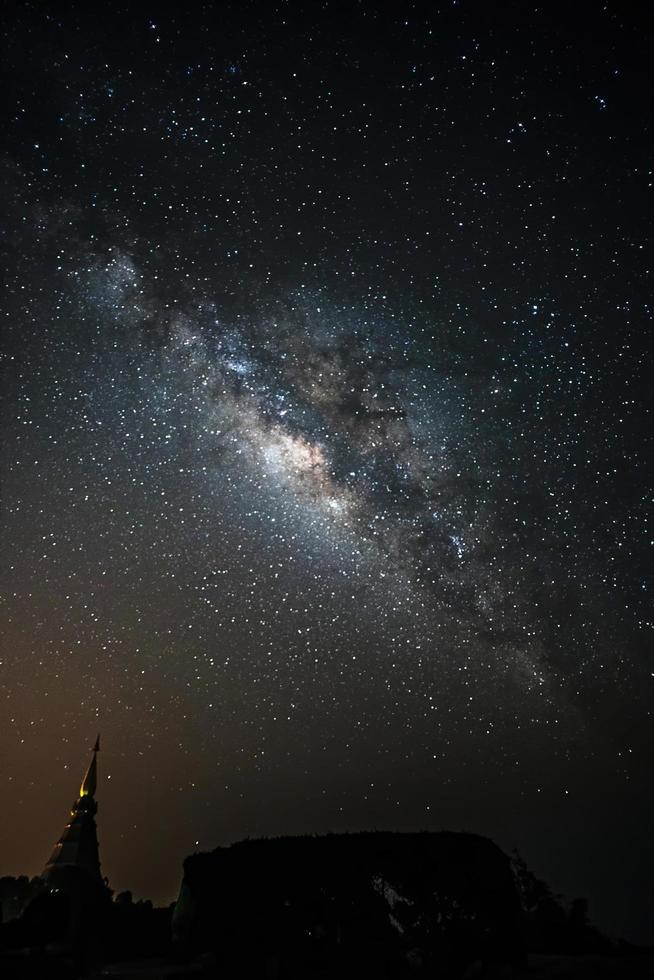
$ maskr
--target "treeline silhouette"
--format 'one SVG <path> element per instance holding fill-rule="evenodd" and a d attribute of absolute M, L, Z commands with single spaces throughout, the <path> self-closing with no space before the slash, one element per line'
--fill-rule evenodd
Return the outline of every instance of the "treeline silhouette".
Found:
<path fill-rule="evenodd" d="M 171 924 L 173 907 L 155 908 L 150 900 L 134 902 L 129 891 L 114 896 L 108 885 L 91 881 L 86 874 L 74 868 L 64 868 L 49 880 L 5 877 L 0 879 L 0 903 L 4 914 L 0 929 L 0 977 L 4 980 L 31 978 L 48 979 L 78 977 L 96 969 L 99 964 L 156 957 L 169 957 L 171 950 Z M 13 914 L 23 903 L 20 915 Z"/>
<path fill-rule="evenodd" d="M 291 977 L 319 975 L 326 970 L 344 976 L 399 976 L 410 972 L 460 976 L 472 961 L 514 963 L 523 959 L 519 899 L 509 860 L 489 839 L 466 834 L 434 834 L 366 833 L 248 841 L 186 859 L 184 879 L 172 926 L 178 947 L 194 955 L 210 953 L 222 974 L 237 976 L 241 970 L 254 974 Z"/>
<path fill-rule="evenodd" d="M 182 886 L 172 925 L 178 950 L 188 956 L 209 955 L 224 976 L 237 975 L 241 969 L 282 977 L 322 975 L 325 968 L 341 977 L 374 974 L 396 978 L 406 974 L 460 977 L 476 962 L 482 967 L 521 965 L 529 952 L 581 953 L 610 950 L 610 943 L 588 923 L 585 903 L 579 898 L 568 909 L 546 884 L 534 876 L 517 853 L 511 861 L 492 841 L 474 834 L 440 833 L 369 833 L 247 841 L 186 859 Z"/>
<path fill-rule="evenodd" d="M 194 975 L 229 977 L 248 975 L 272 978 L 437 976 L 454 980 L 470 970 L 520 968 L 528 954 L 614 954 L 616 947 L 589 923 L 586 902 L 579 898 L 567 904 L 529 870 L 519 853 L 510 858 L 487 838 L 465 833 L 370 833 L 250 840 L 186 858 L 179 898 L 174 908 L 154 908 L 150 901 L 136 901 L 128 891 L 114 895 L 108 887 L 75 868 L 65 868 L 47 879 L 0 878 L 0 974 L 4 980 L 32 977 L 67 978 L 85 975 L 105 964 L 159 957 Z"/>
<path fill-rule="evenodd" d="M 511 862 L 521 907 L 521 928 L 526 950 L 531 953 L 576 955 L 595 953 L 607 954 L 613 952 L 614 946 L 610 940 L 589 922 L 587 899 L 577 898 L 566 904 L 560 895 L 555 895 L 548 884 L 532 873 L 519 853 L 515 851 Z"/>

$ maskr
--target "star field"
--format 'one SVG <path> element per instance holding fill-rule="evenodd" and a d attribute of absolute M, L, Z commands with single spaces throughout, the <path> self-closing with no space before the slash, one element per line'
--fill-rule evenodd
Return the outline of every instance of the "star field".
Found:
<path fill-rule="evenodd" d="M 2 709 L 7 820 L 0 841 L 4 872 L 37 872 L 58 832 L 88 746 L 101 729 L 100 858 L 113 886 L 170 901 L 186 853 L 247 836 L 381 827 L 474 829 L 515 847 L 558 889 L 591 894 L 591 913 L 610 928 L 640 935 L 639 902 L 650 886 L 642 869 L 653 853 L 641 813 L 652 797 L 648 758 L 653 672 L 648 581 L 651 434 L 648 417 L 651 148 L 647 147 L 643 25 L 616 3 L 580 5 L 576 22 L 530 4 L 408 4 L 391 13 L 374 4 L 114 5 L 106 11 L 17 5 L 6 24 L 2 372 Z"/>

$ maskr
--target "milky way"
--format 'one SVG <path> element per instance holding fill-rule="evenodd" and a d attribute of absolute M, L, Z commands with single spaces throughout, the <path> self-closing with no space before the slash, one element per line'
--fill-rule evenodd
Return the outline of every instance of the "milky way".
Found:
<path fill-rule="evenodd" d="M 592 8 L 593 56 L 584 29 L 521 3 L 493 16 L 483 3 L 393 15 L 361 3 L 343 19 L 330 3 L 311 13 L 292 3 L 260 11 L 229 4 L 184 15 L 172 8 L 51 13 L 17 8 L 6 28 L 10 81 L 3 226 L 7 274 L 2 351 L 2 690 L 12 856 L 0 870 L 37 872 L 56 836 L 86 750 L 102 729 L 100 827 L 103 867 L 114 884 L 163 900 L 173 894 L 184 854 L 248 835 L 385 827 L 467 827 L 517 847 L 559 888 L 589 891 L 605 921 L 626 929 L 612 893 L 626 894 L 647 845 L 637 818 L 650 791 L 647 751 L 653 678 L 646 639 L 651 617 L 646 585 L 649 425 L 646 418 L 649 241 L 644 88 L 636 70 L 641 28 L 609 6 Z M 617 891 L 599 880 L 597 850 L 617 835 L 632 842 L 612 858 Z M 617 829 L 606 800 L 619 800 L 632 830 Z"/>

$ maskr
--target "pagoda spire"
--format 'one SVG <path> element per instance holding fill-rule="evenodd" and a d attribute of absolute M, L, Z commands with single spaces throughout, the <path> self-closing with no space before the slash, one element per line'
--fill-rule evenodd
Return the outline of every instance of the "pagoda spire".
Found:
<path fill-rule="evenodd" d="M 99 853 L 95 816 L 97 812 L 95 797 L 97 785 L 97 755 L 99 751 L 99 735 L 94 745 L 92 757 L 81 784 L 79 797 L 72 807 L 68 822 L 52 853 L 43 873 L 43 877 L 48 877 L 60 869 L 73 867 L 85 872 L 97 880 L 101 880 Z"/>
<path fill-rule="evenodd" d="M 87 796 L 94 797 L 97 786 L 97 754 L 100 749 L 100 736 L 98 735 L 94 746 L 92 758 L 84 777 L 80 789 L 80 798 Z"/>

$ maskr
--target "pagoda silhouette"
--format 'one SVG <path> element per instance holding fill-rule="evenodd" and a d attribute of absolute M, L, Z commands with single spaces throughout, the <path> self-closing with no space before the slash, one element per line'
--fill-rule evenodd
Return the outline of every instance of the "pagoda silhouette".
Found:
<path fill-rule="evenodd" d="M 97 785 L 97 757 L 100 746 L 99 735 L 95 743 L 91 760 L 82 781 L 78 799 L 73 803 L 69 821 L 54 848 L 41 876 L 47 881 L 60 877 L 60 873 L 72 869 L 83 873 L 98 883 L 102 882 L 96 824 L 97 804 L 95 797 Z"/>

